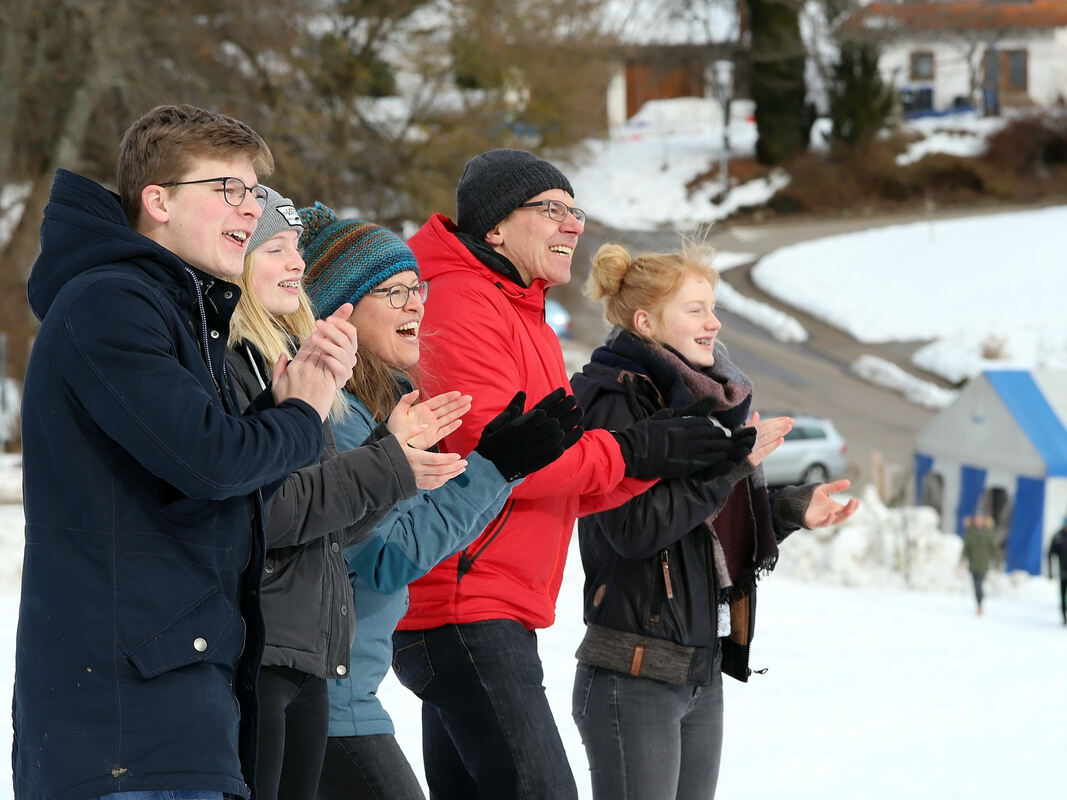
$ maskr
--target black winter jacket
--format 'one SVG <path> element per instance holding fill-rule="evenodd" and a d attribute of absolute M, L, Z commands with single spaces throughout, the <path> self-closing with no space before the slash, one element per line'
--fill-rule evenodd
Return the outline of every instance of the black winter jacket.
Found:
<path fill-rule="evenodd" d="M 290 667 L 321 678 L 347 677 L 355 619 L 344 549 L 365 539 L 392 506 L 416 494 L 415 478 L 396 438 L 390 435 L 366 446 L 338 453 L 328 421 L 323 427 L 325 450 L 323 461 L 290 474 L 268 502 L 265 521 L 267 550 L 262 579 L 261 595 L 266 631 L 263 665 Z M 246 342 L 227 353 L 227 361 L 236 379 L 240 399 L 249 400 L 269 385 L 269 371 L 261 354 Z"/>
<path fill-rule="evenodd" d="M 579 543 L 585 572 L 584 609 L 587 632 L 577 654 L 578 660 L 618 671 L 688 685 L 710 685 L 715 675 L 716 648 L 723 647 L 721 671 L 739 680 L 747 681 L 749 652 L 755 619 L 755 588 L 732 606 L 732 636 L 720 639 L 717 634 L 720 591 L 713 566 L 713 547 L 706 519 L 724 503 L 736 484 L 752 472 L 747 462 L 727 476 L 708 481 L 685 478 L 662 481 L 620 507 L 579 519 Z M 571 379 L 575 397 L 585 413 L 583 422 L 587 427 L 620 430 L 664 407 L 664 398 L 672 396 L 672 387 L 657 386 L 649 376 L 593 361 Z M 796 520 L 788 522 L 775 515 L 775 536 L 780 540 L 798 527 Z"/>
<path fill-rule="evenodd" d="M 240 294 L 237 287 L 194 270 L 169 251 L 131 229 L 115 195 L 93 182 L 60 169 L 56 176 L 41 232 L 42 252 L 29 276 L 29 302 L 42 323 L 27 367 L 22 415 L 26 539 L 15 665 L 13 775 L 17 800 L 86 800 L 113 793 L 166 788 L 212 790 L 248 797 L 253 780 L 257 718 L 255 679 L 264 645 L 258 591 L 264 552 L 259 489 L 318 459 L 322 451 L 322 424 L 313 407 L 294 399 L 277 406 L 266 392 L 242 415 L 228 387 L 224 356 L 229 318 Z"/>

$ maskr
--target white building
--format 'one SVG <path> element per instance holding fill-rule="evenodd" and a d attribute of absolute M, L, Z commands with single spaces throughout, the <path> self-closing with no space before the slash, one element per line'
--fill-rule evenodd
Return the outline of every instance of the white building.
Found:
<path fill-rule="evenodd" d="M 617 131 L 650 100 L 714 97 L 712 65 L 716 60 L 728 60 L 736 64 L 734 96 L 743 96 L 747 88 L 747 47 L 744 42 L 744 4 L 736 0 L 719 0 L 689 8 L 671 0 L 608 0 L 604 6 L 605 28 L 619 39 L 617 68 L 607 90 L 607 111 L 609 130 Z"/>
<path fill-rule="evenodd" d="M 1049 106 L 1067 97 L 1067 0 L 907 0 L 903 2 L 875 2 L 854 12 L 838 29 L 842 36 L 870 36 L 881 46 L 880 69 L 884 79 L 899 91 L 905 111 L 939 111 L 966 104 L 993 113 L 1008 107 Z"/>

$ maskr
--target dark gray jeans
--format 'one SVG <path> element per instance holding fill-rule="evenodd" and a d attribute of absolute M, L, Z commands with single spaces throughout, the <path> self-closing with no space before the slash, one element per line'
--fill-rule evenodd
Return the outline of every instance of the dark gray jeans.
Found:
<path fill-rule="evenodd" d="M 426 800 L 417 778 L 394 736 L 390 734 L 375 734 L 361 736 L 329 737 L 318 792 L 318 800 Z"/>
<path fill-rule="evenodd" d="M 594 800 L 710 800 L 714 798 L 720 763 L 723 728 L 722 674 L 717 669 L 714 684 L 705 687 L 677 685 L 646 678 L 638 678 L 611 670 L 578 663 L 573 693 L 572 712 L 586 751 L 590 767 Z"/>
<path fill-rule="evenodd" d="M 148 791 L 140 791 L 113 793 L 99 798 L 96 800 L 229 800 L 232 795 L 225 795 L 221 792 L 174 790 L 152 790 Z"/>

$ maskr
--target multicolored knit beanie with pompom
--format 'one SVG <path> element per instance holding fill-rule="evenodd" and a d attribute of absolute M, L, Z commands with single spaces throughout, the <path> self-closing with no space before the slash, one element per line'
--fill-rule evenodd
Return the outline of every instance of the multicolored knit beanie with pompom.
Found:
<path fill-rule="evenodd" d="M 314 206 L 302 208 L 298 212 L 304 227 L 299 243 L 307 269 L 304 278 L 304 287 L 313 305 L 316 317 L 324 318 L 345 302 L 356 304 L 371 290 L 392 276 L 405 271 L 420 272 L 414 255 L 400 237 L 386 228 L 361 219 L 339 219 L 333 210 L 317 201 Z"/>

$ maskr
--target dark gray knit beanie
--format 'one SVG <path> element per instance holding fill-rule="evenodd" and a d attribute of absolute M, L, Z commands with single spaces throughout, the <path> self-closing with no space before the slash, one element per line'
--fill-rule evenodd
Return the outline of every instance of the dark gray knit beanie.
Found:
<path fill-rule="evenodd" d="M 456 197 L 458 229 L 479 239 L 522 204 L 540 193 L 550 189 L 560 189 L 573 196 L 573 188 L 565 175 L 552 164 L 527 151 L 515 149 L 495 149 L 476 156 L 467 163 L 457 188 Z"/>

